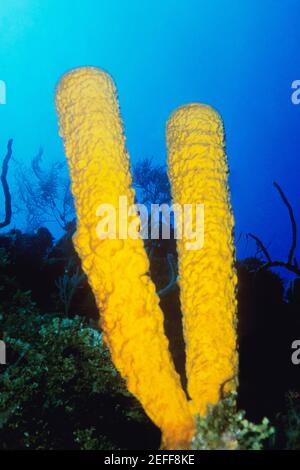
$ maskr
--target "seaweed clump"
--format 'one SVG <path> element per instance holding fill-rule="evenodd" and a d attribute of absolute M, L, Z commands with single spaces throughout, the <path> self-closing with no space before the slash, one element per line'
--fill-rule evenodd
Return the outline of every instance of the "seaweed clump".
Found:
<path fill-rule="evenodd" d="M 260 424 L 256 424 L 245 419 L 245 411 L 236 409 L 236 392 L 232 392 L 215 405 L 208 405 L 206 416 L 197 416 L 196 423 L 197 431 L 192 442 L 192 449 L 197 450 L 261 450 L 267 442 L 274 434 L 275 430 L 270 424 L 269 420 L 265 417 Z"/>

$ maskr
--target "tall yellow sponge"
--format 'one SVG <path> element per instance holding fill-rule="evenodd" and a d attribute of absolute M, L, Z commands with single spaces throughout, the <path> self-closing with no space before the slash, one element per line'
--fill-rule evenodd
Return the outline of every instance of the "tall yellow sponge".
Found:
<path fill-rule="evenodd" d="M 235 325 L 236 321 L 236 304 L 235 291 L 237 279 L 234 267 L 233 218 L 227 184 L 228 169 L 224 147 L 224 138 L 222 121 L 218 113 L 209 106 L 195 103 L 178 108 L 171 116 L 167 124 L 167 138 L 169 173 L 174 203 L 185 204 L 200 204 L 204 204 L 204 248 L 193 250 L 188 249 L 189 236 L 185 236 L 177 241 L 179 261 L 179 282 L 186 348 L 186 364 L 189 394 L 192 399 L 192 408 L 194 413 L 206 414 L 207 404 L 216 404 L 222 393 L 233 390 L 236 386 L 237 358 Z M 193 211 L 192 229 L 196 230 L 195 211 Z"/>
<path fill-rule="evenodd" d="M 194 422 L 183 390 L 171 359 L 163 326 L 163 317 L 154 285 L 148 275 L 149 265 L 142 239 L 99 239 L 95 230 L 99 220 L 96 214 L 98 206 L 103 203 L 114 205 L 118 213 L 119 196 L 126 196 L 129 205 L 134 203 L 134 193 L 132 189 L 128 158 L 114 83 L 108 74 L 96 68 L 85 67 L 71 71 L 62 78 L 57 88 L 56 103 L 60 125 L 60 133 L 64 141 L 65 151 L 68 159 L 78 221 L 77 231 L 74 237 L 74 243 L 101 311 L 101 325 L 115 365 L 126 380 L 128 388 L 140 401 L 148 415 L 162 431 L 163 447 L 173 449 L 188 446 L 194 432 Z"/>

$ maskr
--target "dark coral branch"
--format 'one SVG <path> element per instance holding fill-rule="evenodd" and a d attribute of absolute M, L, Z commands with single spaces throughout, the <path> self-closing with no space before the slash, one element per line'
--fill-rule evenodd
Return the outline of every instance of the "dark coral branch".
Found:
<path fill-rule="evenodd" d="M 281 267 L 286 269 L 300 277 L 300 271 L 297 260 L 295 256 L 295 252 L 297 243 L 297 226 L 294 214 L 292 207 L 284 193 L 278 183 L 274 182 L 273 184 L 278 191 L 281 197 L 289 212 L 292 228 L 292 240 L 291 247 L 289 253 L 287 262 L 279 261 L 273 261 L 267 249 L 261 240 L 256 236 L 250 233 L 249 232 L 248 236 L 255 240 L 258 245 L 265 256 L 267 261 L 257 270 L 258 272 L 269 268 L 276 267 Z"/>
<path fill-rule="evenodd" d="M 298 276 L 300 276 L 300 269 L 296 266 L 292 264 L 286 262 L 276 261 L 270 261 L 272 262 L 268 262 L 261 266 L 257 271 L 258 272 L 274 267 L 280 267 L 284 268 L 297 275 Z"/>
<path fill-rule="evenodd" d="M 7 153 L 4 159 L 2 167 L 1 180 L 1 182 L 3 189 L 5 201 L 5 216 L 3 222 L 0 223 L 0 229 L 5 227 L 9 225 L 11 221 L 12 215 L 11 195 L 7 181 L 8 166 L 12 155 L 12 147 L 13 141 L 11 138 L 8 142 L 7 151 Z"/>
<path fill-rule="evenodd" d="M 294 214 L 292 207 L 284 193 L 278 183 L 274 182 L 273 184 L 278 191 L 281 197 L 289 212 L 289 214 L 292 226 L 292 241 L 290 250 L 288 258 L 288 264 L 293 264 L 294 260 L 294 255 L 296 247 L 297 241 L 297 226 Z"/>
<path fill-rule="evenodd" d="M 257 244 L 261 250 L 264 254 L 268 262 L 268 263 L 272 263 L 272 260 L 270 255 L 267 249 L 264 245 L 263 243 L 258 237 L 251 233 L 248 233 L 248 236 L 253 239 L 254 239 Z"/>

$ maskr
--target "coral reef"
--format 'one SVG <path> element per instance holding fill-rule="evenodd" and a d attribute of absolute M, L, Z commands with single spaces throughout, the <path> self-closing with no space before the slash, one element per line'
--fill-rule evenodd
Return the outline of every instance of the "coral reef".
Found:
<path fill-rule="evenodd" d="M 245 417 L 245 412 L 241 410 L 236 411 L 236 392 L 231 392 L 227 397 L 221 400 L 215 405 L 208 405 L 206 416 L 197 418 L 197 431 L 192 442 L 192 449 L 199 450 L 261 450 L 268 440 L 274 437 L 275 430 L 270 424 L 268 419 L 264 418 L 260 424 L 255 424 L 249 421 Z"/>

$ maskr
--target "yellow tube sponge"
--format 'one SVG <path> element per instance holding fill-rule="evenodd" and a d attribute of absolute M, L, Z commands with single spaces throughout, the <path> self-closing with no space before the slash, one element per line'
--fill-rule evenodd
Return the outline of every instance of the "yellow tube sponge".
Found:
<path fill-rule="evenodd" d="M 236 321 L 236 304 L 235 291 L 237 279 L 234 267 L 233 218 L 227 185 L 227 164 L 224 146 L 223 123 L 217 112 L 208 106 L 195 103 L 178 108 L 171 116 L 167 124 L 167 138 L 169 173 L 172 189 L 173 203 L 188 204 L 204 204 L 204 241 L 203 248 L 195 250 L 188 250 L 189 237 L 185 235 L 177 241 L 179 261 L 179 282 L 186 348 L 186 365 L 188 381 L 188 391 L 192 401 L 192 409 L 194 413 L 206 414 L 207 404 L 216 404 L 222 393 L 233 390 L 236 385 L 237 358 L 235 325 Z M 190 228 L 195 229 L 196 223 L 194 210 Z"/>
<path fill-rule="evenodd" d="M 115 365 L 126 380 L 128 388 L 140 401 L 148 415 L 162 431 L 163 447 L 171 449 L 187 447 L 194 432 L 194 421 L 185 395 L 171 359 L 163 325 L 163 318 L 155 288 L 148 274 L 149 265 L 142 239 L 121 238 L 100 240 L 96 232 L 98 222 L 97 209 L 100 204 L 112 204 L 116 209 L 118 221 L 119 211 L 118 206 L 120 196 L 127 196 L 128 205 L 134 204 L 134 192 L 131 188 L 131 178 L 129 170 L 129 162 L 114 83 L 108 74 L 96 68 L 86 67 L 72 70 L 62 78 L 57 88 L 56 103 L 60 125 L 60 134 L 63 138 L 68 159 L 78 221 L 77 231 L 74 237 L 74 245 L 82 261 L 83 269 L 87 275 L 101 313 L 101 325 Z"/>

